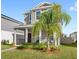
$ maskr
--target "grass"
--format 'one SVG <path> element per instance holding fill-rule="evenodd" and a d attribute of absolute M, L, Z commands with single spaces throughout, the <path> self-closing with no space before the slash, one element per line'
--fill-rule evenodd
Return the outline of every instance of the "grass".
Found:
<path fill-rule="evenodd" d="M 13 46 L 11 45 L 5 45 L 1 44 L 1 50 L 11 48 Z"/>
<path fill-rule="evenodd" d="M 77 47 L 75 46 L 61 45 L 59 48 L 61 49 L 50 53 L 46 52 L 39 51 L 35 50 L 29 50 L 31 49 L 25 50 L 20 50 L 16 49 L 11 51 L 4 52 L 0 52 L 2 53 L 1 57 L 3 58 L 1 59 L 77 59 Z"/>

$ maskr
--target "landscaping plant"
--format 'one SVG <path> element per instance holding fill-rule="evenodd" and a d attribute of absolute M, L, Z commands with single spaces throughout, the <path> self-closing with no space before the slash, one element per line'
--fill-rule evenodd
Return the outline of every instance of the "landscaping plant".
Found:
<path fill-rule="evenodd" d="M 52 35 L 54 38 L 55 42 L 55 46 L 58 47 L 57 42 L 58 38 L 60 38 L 62 31 L 62 25 L 65 24 L 65 25 L 69 24 L 69 23 L 71 19 L 70 15 L 68 13 L 64 12 L 63 11 L 61 5 L 59 4 L 54 3 L 51 7 L 50 9 L 43 11 L 42 12 L 40 15 L 40 17 L 39 21 L 34 24 L 32 32 L 33 32 L 33 36 L 34 36 L 38 35 L 40 30 L 41 30 L 45 31 L 47 39 L 48 44 L 47 42 L 48 46 L 48 50 L 50 50 L 50 42 L 49 42 Z"/>

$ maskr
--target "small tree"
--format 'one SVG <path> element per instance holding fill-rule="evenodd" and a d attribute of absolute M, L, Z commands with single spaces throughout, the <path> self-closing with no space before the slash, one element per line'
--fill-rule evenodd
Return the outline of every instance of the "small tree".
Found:
<path fill-rule="evenodd" d="M 62 12 L 61 7 L 59 4 L 56 4 L 54 3 L 49 10 L 47 10 L 43 11 L 40 15 L 40 17 L 39 21 L 34 24 L 33 29 L 33 35 L 37 35 L 39 31 L 40 30 L 44 30 L 46 34 L 48 42 L 48 49 L 50 49 L 49 42 L 51 36 L 53 36 L 56 41 L 61 35 L 62 31 L 62 24 L 64 23 L 66 25 L 70 22 L 71 18 L 66 12 Z"/>

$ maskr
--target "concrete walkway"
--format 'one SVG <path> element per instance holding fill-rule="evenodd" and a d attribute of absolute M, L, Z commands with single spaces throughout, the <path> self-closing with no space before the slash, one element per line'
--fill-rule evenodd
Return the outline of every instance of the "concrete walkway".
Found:
<path fill-rule="evenodd" d="M 0 51 L 3 52 L 4 52 L 16 49 L 16 47 L 12 47 L 14 48 L 10 48 L 2 50 Z"/>

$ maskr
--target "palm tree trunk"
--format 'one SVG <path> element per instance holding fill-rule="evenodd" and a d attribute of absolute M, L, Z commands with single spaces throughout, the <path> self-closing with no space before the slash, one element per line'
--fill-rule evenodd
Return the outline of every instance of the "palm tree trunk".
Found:
<path fill-rule="evenodd" d="M 60 38 L 58 38 L 58 47 L 60 44 Z"/>
<path fill-rule="evenodd" d="M 49 39 L 47 43 L 48 44 L 47 47 L 48 45 L 47 49 L 48 51 L 52 50 L 50 48 Z"/>
<path fill-rule="evenodd" d="M 58 40 L 56 38 L 56 32 L 54 35 L 55 47 L 58 47 Z"/>
<path fill-rule="evenodd" d="M 58 47 L 57 40 L 55 38 L 55 46 Z"/>
<path fill-rule="evenodd" d="M 48 48 L 50 48 L 49 44 L 49 40 L 48 43 Z"/>

